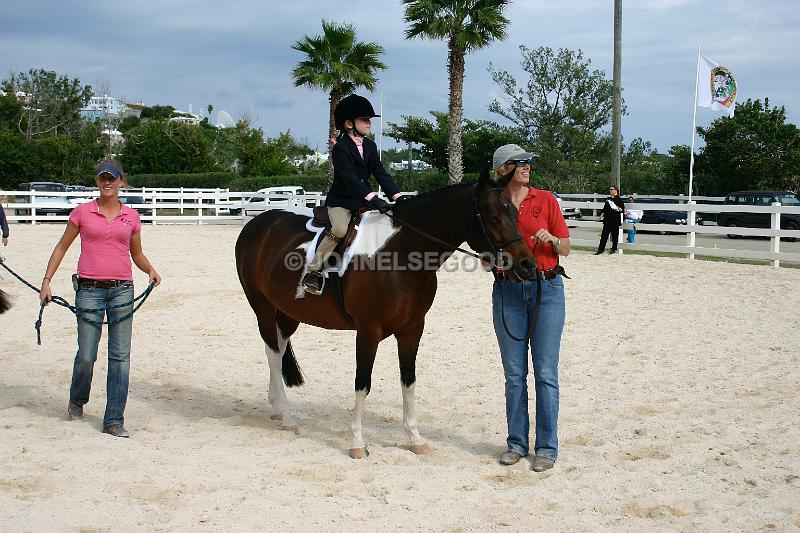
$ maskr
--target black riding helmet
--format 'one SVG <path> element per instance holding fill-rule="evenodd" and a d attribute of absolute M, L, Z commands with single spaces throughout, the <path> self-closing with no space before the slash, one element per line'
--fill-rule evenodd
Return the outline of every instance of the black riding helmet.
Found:
<path fill-rule="evenodd" d="M 376 114 L 369 100 L 359 95 L 351 94 L 340 101 L 336 106 L 334 110 L 334 117 L 336 129 L 340 131 L 344 131 L 344 124 L 345 120 L 349 120 L 353 121 L 357 118 L 362 117 L 371 118 L 381 116 Z"/>

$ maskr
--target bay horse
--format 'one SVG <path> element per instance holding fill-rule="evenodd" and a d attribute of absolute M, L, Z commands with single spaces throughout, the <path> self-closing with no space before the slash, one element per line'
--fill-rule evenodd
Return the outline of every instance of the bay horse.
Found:
<path fill-rule="evenodd" d="M 284 388 L 302 385 L 303 378 L 293 352 L 290 337 L 301 322 L 323 328 L 356 331 L 355 407 L 350 428 L 352 435 L 348 456 L 363 459 L 368 453 L 362 434 L 362 418 L 378 344 L 393 334 L 397 343 L 403 402 L 403 426 L 410 440 L 410 450 L 418 454 L 431 450 L 418 430 L 414 407 L 415 363 L 426 315 L 433 302 L 437 287 L 436 270 L 465 240 L 475 252 L 495 257 L 500 253 L 511 258 L 510 277 L 518 281 L 530 279 L 535 275 L 536 261 L 517 230 L 515 206 L 501 194 L 501 189 L 490 180 L 487 170 L 475 184 L 456 184 L 399 202 L 393 206 L 392 225 L 396 231 L 381 245 L 380 252 L 390 254 L 395 262 L 390 268 L 355 269 L 352 262 L 339 282 L 330 279 L 322 296 L 304 294 L 300 285 L 305 268 L 288 268 L 286 257 L 308 247 L 313 235 L 306 227 L 309 217 L 281 210 L 266 211 L 248 222 L 242 230 L 235 247 L 238 276 L 247 299 L 256 315 L 260 334 L 265 344 L 270 372 L 268 399 L 273 409 L 272 419 L 281 420 L 281 428 L 297 432 L 297 423 L 292 414 Z M 415 255 L 425 254 L 425 268 L 411 268 Z"/>
<path fill-rule="evenodd" d="M 0 290 L 0 314 L 2 314 L 9 310 L 11 306 L 9 297 L 4 291 Z"/>

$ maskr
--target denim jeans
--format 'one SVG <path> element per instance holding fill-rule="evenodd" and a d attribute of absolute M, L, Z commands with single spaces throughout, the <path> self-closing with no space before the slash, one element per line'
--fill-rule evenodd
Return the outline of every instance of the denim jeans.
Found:
<path fill-rule="evenodd" d="M 536 412 L 535 426 L 536 436 L 534 448 L 536 454 L 556 460 L 558 452 L 557 423 L 559 406 L 558 366 L 561 337 L 565 320 L 565 300 L 563 278 L 557 275 L 553 280 L 541 280 L 542 293 L 538 318 L 532 337 L 527 341 L 517 341 L 509 336 L 504 326 L 501 311 L 504 307 L 505 323 L 513 337 L 521 338 L 526 336 L 534 308 L 538 281 L 515 283 L 506 280 L 495 281 L 493 289 L 493 322 L 501 354 L 505 377 L 506 412 L 508 429 L 507 445 L 509 450 L 515 451 L 526 457 L 529 452 L 529 439 L 528 390 L 527 383 L 529 346 L 531 350 L 535 382 Z"/>
<path fill-rule="evenodd" d="M 636 227 L 633 223 L 630 229 L 626 230 L 627 237 L 626 241 L 629 243 L 635 243 Z"/>
<path fill-rule="evenodd" d="M 132 322 L 132 317 L 108 326 L 108 354 L 107 401 L 103 425 L 124 424 L 124 412 L 128 395 Z M 70 395 L 70 401 L 81 406 L 89 401 L 94 364 L 97 358 L 97 354 L 102 328 L 79 319 L 77 323 L 78 337 L 78 349 L 74 363 Z M 109 322 L 126 315 L 132 310 L 134 291 L 133 282 L 128 282 L 116 288 L 80 288 L 76 295 L 76 307 L 103 310 L 81 313 L 85 318 L 99 322 L 103 321 L 106 314 Z M 123 306 L 115 309 L 105 309 L 117 305 Z"/>

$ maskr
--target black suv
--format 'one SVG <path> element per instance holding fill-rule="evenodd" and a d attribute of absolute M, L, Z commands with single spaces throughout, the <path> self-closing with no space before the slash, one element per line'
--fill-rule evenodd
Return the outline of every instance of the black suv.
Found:
<path fill-rule="evenodd" d="M 688 212 L 676 210 L 643 210 L 643 216 L 639 223 L 646 224 L 662 224 L 687 225 Z M 633 204 L 644 204 L 648 203 L 655 204 L 664 204 L 677 203 L 673 200 L 655 198 L 635 198 Z M 702 217 L 700 213 L 695 213 L 695 225 L 702 225 L 703 221 Z M 664 235 L 671 232 L 659 230 L 660 234 Z"/>
<path fill-rule="evenodd" d="M 776 202 L 786 206 L 800 206 L 800 198 L 794 193 L 786 191 L 737 191 L 727 195 L 724 201 L 725 205 L 768 206 Z M 737 212 L 720 212 L 718 220 L 718 226 L 725 227 L 740 227 L 769 228 L 771 224 L 771 213 Z M 780 221 L 781 229 L 792 230 L 800 230 L 800 214 L 781 214 Z M 728 238 L 739 238 L 740 235 L 728 234 Z"/>

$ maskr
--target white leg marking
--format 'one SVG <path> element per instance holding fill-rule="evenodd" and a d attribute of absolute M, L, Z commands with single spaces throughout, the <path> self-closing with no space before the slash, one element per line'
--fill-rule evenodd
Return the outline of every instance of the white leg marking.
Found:
<path fill-rule="evenodd" d="M 424 446 L 426 443 L 425 439 L 421 437 L 417 427 L 417 421 L 415 411 L 414 393 L 415 387 L 415 383 L 408 387 L 402 385 L 403 407 L 403 425 L 405 430 L 409 437 L 410 441 L 412 447 L 419 446 Z"/>
<path fill-rule="evenodd" d="M 351 450 L 356 449 L 361 449 L 365 448 L 365 445 L 362 433 L 362 420 L 367 392 L 362 390 L 355 393 L 355 404 L 352 422 L 351 423 L 352 441 L 350 447 Z"/>
<path fill-rule="evenodd" d="M 270 371 L 270 376 L 268 396 L 269 401 L 273 409 L 273 418 L 278 418 L 277 414 L 282 420 L 282 427 L 288 429 L 297 429 L 297 422 L 292 415 L 291 410 L 286 394 L 282 374 L 282 355 L 286 348 L 288 338 L 284 338 L 276 324 L 278 344 L 278 351 L 272 350 L 269 345 L 265 343 L 265 349 L 267 354 Z"/>

